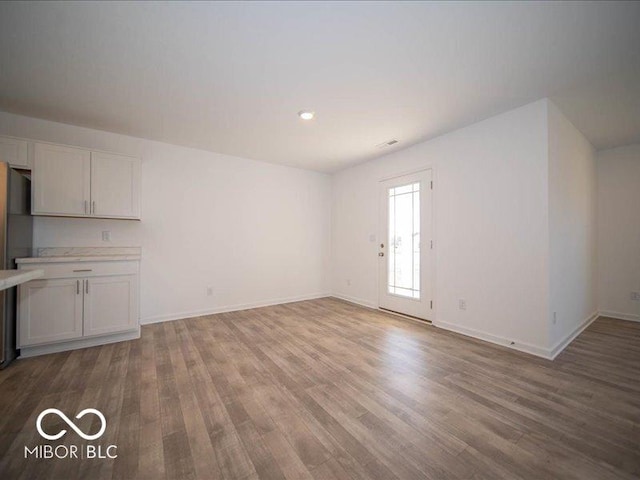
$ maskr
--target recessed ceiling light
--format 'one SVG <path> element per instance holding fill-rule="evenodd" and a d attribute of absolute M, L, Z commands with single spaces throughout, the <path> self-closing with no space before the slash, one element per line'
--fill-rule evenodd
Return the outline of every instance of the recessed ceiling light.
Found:
<path fill-rule="evenodd" d="M 307 111 L 303 110 L 303 111 L 298 112 L 298 115 L 301 119 L 306 120 L 310 120 L 314 118 L 315 113 L 311 111 Z"/>

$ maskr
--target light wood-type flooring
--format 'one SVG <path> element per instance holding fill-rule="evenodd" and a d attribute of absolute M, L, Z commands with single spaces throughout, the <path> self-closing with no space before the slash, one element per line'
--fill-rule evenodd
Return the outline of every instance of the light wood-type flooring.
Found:
<path fill-rule="evenodd" d="M 600 317 L 553 362 L 485 343 L 399 317 L 329 298 L 144 326 L 140 340 L 21 360 L 0 373 L 0 479 L 286 479 L 293 480 L 316 479 L 636 479 L 640 477 L 640 324 Z M 71 418 L 85 408 L 98 408 L 108 420 L 105 435 L 91 443 L 83 440 L 55 415 L 45 417 L 43 429 L 51 435 L 65 428 L 69 431 L 62 439 L 48 443 L 37 434 L 35 424 L 38 413 L 54 406 Z M 117 459 L 24 459 L 24 448 L 44 443 L 72 445 L 117 445 Z M 99 430 L 97 418 L 90 414 L 75 422 L 85 434 Z"/>

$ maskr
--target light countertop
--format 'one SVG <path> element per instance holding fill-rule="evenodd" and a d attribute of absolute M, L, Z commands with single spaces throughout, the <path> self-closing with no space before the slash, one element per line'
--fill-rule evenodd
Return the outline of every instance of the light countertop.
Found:
<path fill-rule="evenodd" d="M 92 256 L 86 255 L 80 256 L 56 256 L 36 257 L 20 258 L 15 260 L 17 264 L 27 264 L 73 262 L 84 262 L 107 261 L 119 261 L 140 260 L 140 255 L 94 255 Z"/>
<path fill-rule="evenodd" d="M 48 248 L 39 248 L 36 257 L 20 258 L 16 259 L 16 264 L 33 264 L 46 263 L 79 262 L 114 261 L 128 261 L 141 259 L 141 251 L 140 247 L 52 247 Z"/>
<path fill-rule="evenodd" d="M 26 271 L 22 270 L 0 270 L 0 290 L 5 290 L 12 287 L 29 281 L 43 276 L 45 271 L 38 269 L 36 270 L 30 270 Z"/>

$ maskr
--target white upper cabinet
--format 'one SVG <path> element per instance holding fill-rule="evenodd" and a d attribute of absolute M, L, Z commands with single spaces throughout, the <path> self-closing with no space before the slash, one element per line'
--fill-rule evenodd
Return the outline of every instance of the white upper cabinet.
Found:
<path fill-rule="evenodd" d="M 32 194 L 32 214 L 75 216 L 89 216 L 91 159 L 90 152 L 86 150 L 55 145 L 35 143 Z"/>
<path fill-rule="evenodd" d="M 103 218 L 140 219 L 140 158 L 49 144 L 35 143 L 32 178 L 33 178 L 32 190 L 33 194 L 32 211 L 33 215 L 46 215 Z"/>
<path fill-rule="evenodd" d="M 10 166 L 25 169 L 31 169 L 28 152 L 28 142 L 25 140 L 9 137 L 0 137 L 0 161 L 8 163 Z"/>
<path fill-rule="evenodd" d="M 140 174 L 140 163 L 138 158 L 104 153 L 91 152 L 91 212 L 93 216 L 98 216 L 124 218 L 139 218 L 140 214 L 139 210 L 140 200 L 139 196 Z"/>

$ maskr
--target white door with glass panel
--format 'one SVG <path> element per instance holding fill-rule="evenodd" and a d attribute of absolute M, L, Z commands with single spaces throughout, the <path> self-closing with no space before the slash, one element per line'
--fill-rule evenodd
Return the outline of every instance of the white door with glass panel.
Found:
<path fill-rule="evenodd" d="M 379 307 L 423 319 L 430 320 L 433 305 L 431 280 L 432 260 L 432 170 L 425 170 L 417 173 L 391 179 L 380 182 L 380 229 L 378 254 L 379 258 Z"/>

